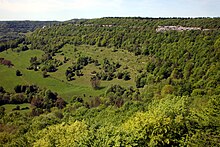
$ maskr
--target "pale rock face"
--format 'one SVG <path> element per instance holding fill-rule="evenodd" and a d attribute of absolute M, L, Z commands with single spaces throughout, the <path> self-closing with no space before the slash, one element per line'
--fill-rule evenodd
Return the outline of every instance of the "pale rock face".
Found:
<path fill-rule="evenodd" d="M 174 30 L 175 31 L 180 31 L 195 30 L 203 30 L 199 27 L 190 27 L 176 26 L 158 26 L 158 29 L 157 27 L 156 32 L 161 32 Z"/>

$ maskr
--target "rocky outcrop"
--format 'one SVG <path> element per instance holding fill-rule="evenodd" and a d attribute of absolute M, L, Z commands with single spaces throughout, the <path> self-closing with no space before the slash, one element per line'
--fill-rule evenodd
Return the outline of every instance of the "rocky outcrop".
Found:
<path fill-rule="evenodd" d="M 202 30 L 202 28 L 198 27 L 190 27 L 176 26 L 158 26 L 158 29 L 157 27 L 156 32 L 160 32 L 171 31 L 181 31 L 196 30 Z"/>

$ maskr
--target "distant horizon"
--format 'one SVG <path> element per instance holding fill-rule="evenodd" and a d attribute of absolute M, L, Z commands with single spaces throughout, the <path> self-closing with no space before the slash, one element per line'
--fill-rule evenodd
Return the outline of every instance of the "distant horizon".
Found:
<path fill-rule="evenodd" d="M 1 20 L 0 18 L 0 21 L 46 21 L 53 22 L 51 21 L 61 22 L 70 21 L 76 19 L 82 20 L 84 19 L 88 20 L 90 19 L 94 19 L 109 18 L 135 18 L 150 19 L 204 19 L 209 18 L 213 19 L 220 18 L 220 16 L 208 17 L 204 16 L 203 18 L 203 16 L 197 17 L 148 17 L 132 16 L 131 17 L 129 16 L 122 17 L 120 16 L 121 17 L 115 16 L 106 16 L 108 17 L 103 16 L 105 17 L 93 18 L 74 18 L 66 20 L 24 20 L 26 19 L 22 20 L 23 19 L 13 20 L 14 19 L 10 20 Z"/>
<path fill-rule="evenodd" d="M 158 18 L 160 17 L 165 18 L 175 17 L 186 18 L 191 18 L 208 17 L 212 18 L 216 17 L 220 17 L 220 10 L 219 8 L 220 4 L 220 0 L 170 0 L 166 1 L 162 0 L 102 0 L 36 0 L 0 0 L 0 21 L 21 21 L 25 20 L 36 21 L 67 21 L 75 18 L 82 19 L 90 19 L 108 17 L 138 17 L 147 18 L 145 17 Z"/>

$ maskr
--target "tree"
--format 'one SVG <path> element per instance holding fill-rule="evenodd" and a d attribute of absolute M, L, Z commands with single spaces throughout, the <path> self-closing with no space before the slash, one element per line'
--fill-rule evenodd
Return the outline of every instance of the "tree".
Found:
<path fill-rule="evenodd" d="M 136 87 L 139 88 L 143 88 L 145 86 L 146 82 L 146 78 L 144 77 L 142 76 L 144 75 L 138 75 L 136 78 L 135 83 L 136 81 Z"/>
<path fill-rule="evenodd" d="M 76 70 L 76 74 L 78 77 L 83 76 L 83 74 L 81 70 Z"/>
<path fill-rule="evenodd" d="M 20 70 L 16 70 L 16 76 L 22 76 L 22 74 Z"/>
<path fill-rule="evenodd" d="M 64 58 L 63 62 L 66 63 L 68 60 L 66 56 L 64 56 Z"/>
<path fill-rule="evenodd" d="M 57 97 L 58 94 L 53 92 L 50 90 L 46 90 L 45 93 L 45 97 L 53 101 L 54 101 L 58 98 Z"/>
<path fill-rule="evenodd" d="M 55 65 L 50 65 L 46 66 L 47 73 L 48 72 L 55 72 L 57 70 Z"/>
<path fill-rule="evenodd" d="M 16 107 L 12 109 L 12 111 L 19 110 L 20 110 L 20 106 L 18 104 Z"/>
<path fill-rule="evenodd" d="M 100 88 L 100 79 L 96 76 L 92 76 L 94 77 L 91 77 L 90 83 L 91 81 L 92 88 L 96 90 Z"/>
<path fill-rule="evenodd" d="M 37 62 L 37 57 L 35 56 L 36 57 L 31 57 L 30 59 L 30 63 L 33 64 Z"/>
<path fill-rule="evenodd" d="M 125 72 L 123 76 L 123 79 L 126 81 L 131 79 L 129 73 L 130 72 Z"/>
<path fill-rule="evenodd" d="M 68 81 L 70 81 L 74 79 L 75 73 L 69 72 L 71 73 L 66 74 L 66 77 Z"/>
<path fill-rule="evenodd" d="M 0 107 L 0 118 L 2 118 L 5 114 L 5 107 Z"/>
<path fill-rule="evenodd" d="M 118 79 L 122 79 L 124 75 L 124 73 L 120 72 L 117 74 Z"/>
<path fill-rule="evenodd" d="M 162 89 L 161 91 L 161 95 L 164 96 L 168 94 L 172 94 L 174 91 L 174 90 L 173 86 L 169 85 L 165 85 Z"/>
<path fill-rule="evenodd" d="M 16 85 L 14 89 L 16 93 L 21 93 L 22 92 L 21 88 L 22 90 L 22 86 L 20 85 Z"/>
<path fill-rule="evenodd" d="M 29 49 L 27 46 L 28 45 L 25 45 L 21 47 L 21 51 L 25 51 Z"/>
<path fill-rule="evenodd" d="M 61 98 L 58 98 L 55 103 L 55 106 L 59 108 L 60 109 L 64 108 L 65 107 L 67 103 Z"/>
<path fill-rule="evenodd" d="M 31 105 L 37 107 L 37 108 L 41 108 L 43 104 L 43 99 L 39 97 L 34 97 L 33 99 L 32 97 L 31 104 Z"/>
<path fill-rule="evenodd" d="M 43 110 L 40 108 L 33 108 L 31 112 L 31 115 L 34 116 L 38 116 L 43 113 Z"/>
<path fill-rule="evenodd" d="M 77 121 L 74 122 L 70 124 L 64 123 L 49 126 L 49 127 L 42 130 L 38 133 L 38 139 L 34 142 L 33 146 L 39 147 L 42 146 L 88 146 L 85 141 L 89 136 L 89 133 L 88 126 L 82 121 L 83 122 Z"/>
<path fill-rule="evenodd" d="M 48 77 L 47 72 L 45 69 L 42 74 L 43 78 L 44 78 Z"/>
<path fill-rule="evenodd" d="M 0 93 L 5 93 L 5 91 L 3 87 L 1 85 L 0 87 Z"/>

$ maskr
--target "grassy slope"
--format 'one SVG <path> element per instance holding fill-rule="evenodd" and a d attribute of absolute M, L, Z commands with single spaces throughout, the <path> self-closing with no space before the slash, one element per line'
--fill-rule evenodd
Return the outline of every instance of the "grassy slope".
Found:
<path fill-rule="evenodd" d="M 8 50 L 0 53 L 0 57 L 2 57 L 8 60 L 11 60 L 14 65 L 15 66 L 11 68 L 5 67 L 7 66 L 0 65 L 0 78 L 1 76 L 0 85 L 1 85 L 8 91 L 12 92 L 14 87 L 18 84 L 30 84 L 33 82 L 29 80 L 30 78 L 35 79 L 36 73 L 29 71 L 25 68 L 27 68 L 29 64 L 30 57 L 36 56 L 40 57 L 43 53 L 42 51 L 32 50 L 24 52 L 18 53 L 13 52 L 10 50 Z M 17 69 L 21 71 L 23 75 L 24 76 L 18 77 L 15 74 L 15 73 Z"/>
<path fill-rule="evenodd" d="M 43 88 L 51 89 L 52 91 L 56 91 L 62 97 L 69 101 L 72 96 L 76 95 L 81 96 L 85 93 L 87 97 L 90 96 L 94 96 L 98 95 L 103 94 L 107 87 L 112 84 L 119 84 L 123 86 L 136 86 L 134 81 L 137 68 L 143 68 L 143 64 L 142 62 L 147 59 L 139 59 L 131 53 L 121 50 L 112 53 L 112 49 L 105 48 L 101 48 L 90 46 L 81 46 L 75 47 L 71 45 L 65 45 L 61 51 L 65 54 L 61 56 L 61 53 L 57 53 L 56 58 L 63 61 L 64 56 L 68 57 L 69 61 L 58 68 L 58 71 L 53 73 L 49 73 L 51 77 L 45 78 L 42 77 L 42 71 L 31 71 L 26 69 L 29 65 L 30 58 L 34 56 L 40 57 L 44 52 L 37 50 L 30 50 L 23 52 L 17 53 L 9 50 L 0 53 L 0 57 L 4 57 L 4 58 L 12 61 L 15 66 L 13 68 L 9 68 L 0 64 L 0 76 L 1 78 L 0 83 L 7 91 L 14 92 L 13 88 L 18 84 L 35 84 Z M 131 74 L 131 80 L 127 81 L 115 79 L 111 81 L 102 81 L 101 84 L 102 90 L 93 90 L 90 84 L 90 73 L 95 70 L 96 71 L 100 71 L 99 67 L 97 67 L 92 64 L 88 65 L 82 70 L 84 75 L 83 77 L 75 77 L 76 79 L 70 82 L 67 81 L 64 73 L 68 67 L 72 65 L 72 61 L 74 63 L 79 55 L 85 55 L 90 56 L 94 59 L 98 59 L 101 64 L 104 58 L 106 58 L 113 62 L 118 62 L 122 65 L 119 70 L 124 71 L 123 67 L 128 66 L 128 70 Z M 17 69 L 21 71 L 23 75 L 20 77 L 16 77 L 15 72 Z M 76 52 L 74 52 L 74 48 L 78 48 Z"/>

